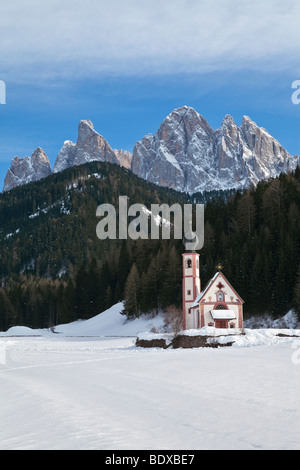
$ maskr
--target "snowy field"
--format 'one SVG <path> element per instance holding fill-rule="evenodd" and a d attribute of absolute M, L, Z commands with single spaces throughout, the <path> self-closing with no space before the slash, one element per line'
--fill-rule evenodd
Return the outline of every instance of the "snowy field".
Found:
<path fill-rule="evenodd" d="M 93 319 L 56 327 L 56 334 L 46 330 L 33 330 L 17 327 L 0 334 L 0 449 L 81 449 L 128 450 L 267 449 L 300 450 L 300 338 L 275 336 L 279 333 L 300 335 L 300 330 L 247 330 L 232 347 L 187 349 L 144 349 L 135 347 L 135 337 L 139 332 L 150 331 L 153 325 L 159 330 L 163 319 L 140 319 L 124 323 L 124 317 L 119 314 L 120 304 L 107 311 Z"/>

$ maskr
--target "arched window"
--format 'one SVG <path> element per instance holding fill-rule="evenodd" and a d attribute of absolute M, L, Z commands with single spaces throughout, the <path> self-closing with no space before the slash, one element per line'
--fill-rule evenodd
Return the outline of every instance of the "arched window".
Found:
<path fill-rule="evenodd" d="M 188 258 L 186 261 L 186 268 L 191 268 L 192 266 L 192 260 Z"/>
<path fill-rule="evenodd" d="M 214 310 L 225 310 L 229 309 L 224 305 L 220 304 L 216 306 L 215 305 Z"/>
<path fill-rule="evenodd" d="M 217 292 L 217 301 L 222 302 L 224 301 L 224 293 L 222 291 L 218 291 L 220 292 Z"/>

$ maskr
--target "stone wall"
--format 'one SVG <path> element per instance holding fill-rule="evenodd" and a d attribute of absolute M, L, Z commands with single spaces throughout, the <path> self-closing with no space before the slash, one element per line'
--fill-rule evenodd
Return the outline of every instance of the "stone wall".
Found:
<path fill-rule="evenodd" d="M 168 347 L 166 343 L 166 340 L 161 338 L 162 339 L 143 339 L 137 338 L 136 342 L 136 346 L 140 347 L 149 348 L 162 348 L 164 349 Z"/>
<path fill-rule="evenodd" d="M 162 338 L 156 339 L 155 338 L 149 339 L 143 339 L 137 338 L 136 342 L 136 346 L 140 347 L 149 348 L 161 348 L 166 349 L 167 347 L 178 348 L 194 348 L 205 347 L 216 348 L 226 346 L 231 346 L 235 341 L 224 343 L 219 343 L 217 337 L 209 336 L 197 335 L 193 336 L 183 335 L 176 335 L 168 345 L 166 340 Z"/>

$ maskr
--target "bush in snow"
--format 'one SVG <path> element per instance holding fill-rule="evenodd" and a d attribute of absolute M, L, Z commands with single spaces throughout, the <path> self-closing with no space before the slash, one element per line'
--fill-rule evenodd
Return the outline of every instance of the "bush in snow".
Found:
<path fill-rule="evenodd" d="M 182 319 L 183 321 L 182 310 L 178 308 L 174 305 L 171 305 L 166 308 L 164 315 L 165 321 L 165 327 L 173 332 L 175 337 L 182 329 L 183 327 Z"/>

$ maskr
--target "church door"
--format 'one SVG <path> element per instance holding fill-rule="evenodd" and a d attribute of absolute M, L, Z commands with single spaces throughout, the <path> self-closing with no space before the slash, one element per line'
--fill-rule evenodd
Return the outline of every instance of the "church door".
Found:
<path fill-rule="evenodd" d="M 228 320 L 224 319 L 219 319 L 215 321 L 215 328 L 228 328 Z"/>

